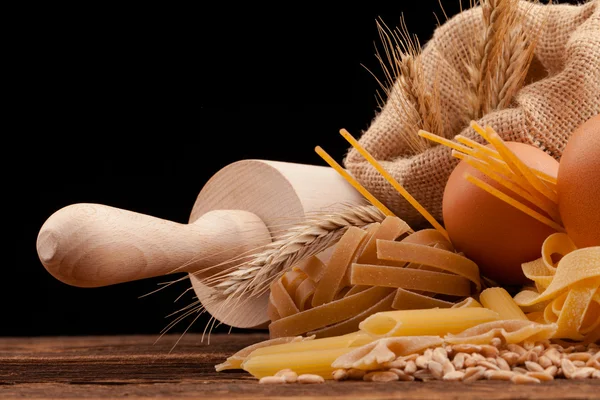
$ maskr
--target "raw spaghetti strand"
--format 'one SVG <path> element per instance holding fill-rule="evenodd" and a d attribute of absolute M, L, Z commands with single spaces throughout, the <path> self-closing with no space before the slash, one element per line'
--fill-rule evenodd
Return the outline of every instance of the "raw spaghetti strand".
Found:
<path fill-rule="evenodd" d="M 372 204 L 375 206 L 386 215 L 390 216 L 394 216 L 394 213 L 382 203 L 354 178 L 326 152 L 320 146 L 316 146 L 315 151 L 323 160 L 335 170 L 348 182 L 368 200 Z"/>
<path fill-rule="evenodd" d="M 503 201 L 522 211 L 532 217 L 559 232 L 565 232 L 564 228 L 552 220 L 526 206 L 488 184 L 470 174 L 465 174 L 465 179 Z"/>
<path fill-rule="evenodd" d="M 446 230 L 440 223 L 436 221 L 434 217 L 417 202 L 400 184 L 374 159 L 372 155 L 365 150 L 347 130 L 341 128 L 340 134 L 375 168 L 418 212 L 437 230 L 447 239 L 449 240 L 449 236 Z"/>

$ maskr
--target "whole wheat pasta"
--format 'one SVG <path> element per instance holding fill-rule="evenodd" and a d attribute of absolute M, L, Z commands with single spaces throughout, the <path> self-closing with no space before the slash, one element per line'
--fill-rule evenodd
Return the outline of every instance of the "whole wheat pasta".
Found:
<path fill-rule="evenodd" d="M 268 312 L 271 320 L 269 331 L 272 338 L 306 334 L 321 337 L 341 335 L 358 330 L 360 322 L 376 313 L 398 309 L 449 308 L 476 293 L 480 286 L 477 266 L 460 254 L 455 253 L 451 244 L 440 232 L 430 229 L 414 232 L 400 217 L 388 216 L 382 221 L 371 224 L 363 229 L 352 227 L 348 229 L 330 252 L 330 257 L 325 262 L 316 255 L 291 269 L 271 284 Z M 411 253 L 405 260 L 393 252 L 386 257 L 381 256 L 382 243 L 400 244 L 424 256 L 416 256 Z"/>

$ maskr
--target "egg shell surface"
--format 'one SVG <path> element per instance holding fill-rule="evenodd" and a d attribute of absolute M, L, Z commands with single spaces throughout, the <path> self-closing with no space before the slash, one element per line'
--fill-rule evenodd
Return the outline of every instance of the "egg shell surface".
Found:
<path fill-rule="evenodd" d="M 557 181 L 557 188 L 559 211 L 563 224 L 568 235 L 577 247 L 583 247 L 600 246 L 600 114 L 591 118 L 575 129 L 569 138 L 560 160 Z"/>
<path fill-rule="evenodd" d="M 460 161 L 451 174 L 446 184 L 443 196 L 443 221 L 451 241 L 456 249 L 478 264 L 481 275 L 491 279 L 502 285 L 522 285 L 530 282 L 524 275 L 521 267 L 522 263 L 532 261 L 540 257 L 543 242 L 555 230 L 466 180 L 464 174 L 469 173 L 533 209 L 544 214 L 540 209 L 487 176 L 464 161 Z M 557 176 L 559 165 L 558 161 L 540 149 L 532 145 L 516 142 L 505 142 L 509 149 L 528 166 L 539 170 L 551 176 Z"/>

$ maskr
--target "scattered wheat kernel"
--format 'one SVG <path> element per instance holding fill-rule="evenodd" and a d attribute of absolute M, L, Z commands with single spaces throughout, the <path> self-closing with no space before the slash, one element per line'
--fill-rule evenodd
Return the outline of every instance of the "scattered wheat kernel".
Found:
<path fill-rule="evenodd" d="M 507 349 L 512 352 L 516 353 L 520 356 L 521 356 L 527 353 L 527 352 L 522 346 L 515 344 L 512 343 L 507 345 Z"/>
<path fill-rule="evenodd" d="M 288 368 L 280 370 L 274 374 L 274 376 L 279 377 L 279 376 L 283 376 L 284 374 L 289 372 L 293 372 L 293 370 L 292 370 Z"/>
<path fill-rule="evenodd" d="M 348 378 L 348 379 L 355 380 L 362 380 L 366 372 L 363 370 L 351 368 L 352 369 L 347 370 Z"/>
<path fill-rule="evenodd" d="M 586 379 L 591 377 L 593 373 L 597 371 L 595 368 L 589 367 L 584 367 L 576 370 L 572 375 L 571 379 Z"/>
<path fill-rule="evenodd" d="M 553 365 L 553 362 L 547 356 L 543 355 L 538 358 L 538 364 L 544 369 L 549 367 Z"/>
<path fill-rule="evenodd" d="M 544 372 L 552 376 L 556 376 L 558 372 L 558 367 L 554 365 L 553 365 L 549 367 L 547 367 L 544 371 Z"/>
<path fill-rule="evenodd" d="M 530 341 L 524 341 L 522 345 L 523 348 L 528 351 L 533 349 L 535 345 L 535 343 Z"/>
<path fill-rule="evenodd" d="M 578 360 L 574 360 L 576 361 L 572 361 L 573 365 L 578 368 L 585 367 L 585 362 Z"/>
<path fill-rule="evenodd" d="M 393 372 L 389 371 L 374 371 L 366 374 L 363 378 L 364 381 L 373 382 L 387 382 L 399 380 L 399 378 L 397 374 Z"/>
<path fill-rule="evenodd" d="M 395 373 L 400 381 L 414 381 L 414 377 L 405 373 L 405 372 L 399 369 L 395 368 L 392 368 L 388 371 Z"/>
<path fill-rule="evenodd" d="M 590 359 L 586 364 L 587 367 L 592 367 L 596 369 L 600 369 L 600 360 L 594 359 Z"/>
<path fill-rule="evenodd" d="M 503 358 L 498 356 L 496 359 L 496 363 L 501 370 L 510 371 L 511 371 L 511 368 L 507 361 Z"/>
<path fill-rule="evenodd" d="M 437 379 L 442 379 L 443 375 L 443 366 L 439 362 L 433 361 L 429 361 L 427 365 L 427 367 L 431 374 Z"/>
<path fill-rule="evenodd" d="M 478 361 L 477 365 L 480 366 L 481 366 L 489 370 L 500 370 L 500 368 L 496 365 L 486 360 L 484 361 Z"/>
<path fill-rule="evenodd" d="M 511 378 L 511 382 L 518 384 L 536 383 L 540 383 L 542 382 L 538 379 L 530 376 L 518 374 L 516 374 Z"/>
<path fill-rule="evenodd" d="M 347 370 L 343 369 L 337 369 L 332 372 L 332 378 L 337 381 L 343 381 L 348 379 L 348 375 Z"/>
<path fill-rule="evenodd" d="M 577 368 L 573 364 L 573 362 L 566 358 L 561 359 L 561 366 L 562 372 L 565 377 L 569 379 L 571 379 Z"/>
<path fill-rule="evenodd" d="M 600 370 L 596 370 L 592 375 L 592 378 L 595 379 L 600 379 Z"/>
<path fill-rule="evenodd" d="M 477 353 L 481 351 L 481 347 L 479 345 L 467 344 L 457 344 L 452 346 L 452 350 L 455 352 L 472 353 Z"/>
<path fill-rule="evenodd" d="M 465 376 L 463 378 L 463 382 L 473 382 L 481 379 L 485 377 L 485 375 L 486 369 L 482 367 L 470 367 L 472 368 L 467 368 L 465 372 Z"/>
<path fill-rule="evenodd" d="M 538 345 L 534 346 L 531 350 L 539 356 L 540 355 L 544 352 L 546 348 L 545 346 L 540 344 L 541 345 Z"/>
<path fill-rule="evenodd" d="M 465 356 L 464 367 L 469 368 L 477 366 L 478 360 L 470 355 Z"/>
<path fill-rule="evenodd" d="M 424 356 L 419 356 L 415 361 L 416 366 L 421 369 L 423 369 L 427 368 L 427 364 L 431 359 L 423 355 Z"/>
<path fill-rule="evenodd" d="M 525 373 L 530 372 L 526 369 L 521 367 L 514 367 L 513 366 L 512 371 L 519 374 L 527 374 Z"/>
<path fill-rule="evenodd" d="M 463 369 L 465 360 L 466 353 L 457 353 L 454 357 L 452 361 L 453 364 L 456 369 L 459 370 Z"/>
<path fill-rule="evenodd" d="M 437 379 L 431 374 L 431 372 L 427 369 L 421 369 L 414 373 L 413 375 L 415 378 L 425 382 Z"/>
<path fill-rule="evenodd" d="M 508 381 L 515 375 L 512 371 L 498 370 L 489 370 L 485 372 L 485 378 L 489 380 L 501 380 Z"/>
<path fill-rule="evenodd" d="M 417 371 L 417 367 L 415 362 L 411 360 L 412 361 L 408 361 L 406 367 L 404 368 L 404 372 L 407 374 L 413 374 Z"/>
<path fill-rule="evenodd" d="M 491 338 L 490 344 L 495 347 L 498 348 L 500 348 L 503 344 L 503 342 L 501 338 L 496 337 L 492 339 Z"/>
<path fill-rule="evenodd" d="M 258 383 L 261 384 L 285 384 L 286 382 L 284 378 L 282 377 L 270 376 L 266 376 L 261 378 L 260 378 Z"/>
<path fill-rule="evenodd" d="M 543 372 L 544 370 L 544 368 L 539 364 L 534 362 L 528 361 L 527 361 L 524 363 L 527 370 L 534 372 Z"/>
<path fill-rule="evenodd" d="M 499 355 L 499 351 L 497 347 L 490 345 L 482 345 L 481 348 L 481 354 L 485 357 L 492 357 L 494 358 Z"/>
<path fill-rule="evenodd" d="M 447 360 L 448 362 L 448 354 L 445 348 L 441 347 L 437 347 L 433 352 L 432 356 L 432 360 L 437 362 L 441 364 L 444 364 Z"/>
<path fill-rule="evenodd" d="M 445 375 L 451 372 L 454 372 L 456 369 L 453 363 L 448 360 L 446 360 L 442 365 L 443 370 L 443 374 Z"/>
<path fill-rule="evenodd" d="M 402 369 L 406 367 L 407 363 L 408 362 L 402 359 L 396 359 L 396 360 L 389 362 L 384 363 L 383 366 L 383 367 L 388 368 L 393 368 Z"/>
<path fill-rule="evenodd" d="M 526 353 L 520 356 L 518 361 L 516 362 L 519 364 L 524 364 L 526 361 L 537 362 L 538 358 L 538 354 L 532 351 L 527 351 Z"/>
<path fill-rule="evenodd" d="M 552 363 L 554 365 L 559 366 L 561 362 L 562 356 L 560 352 L 555 348 L 551 347 L 553 348 L 550 348 L 544 352 L 543 356 L 548 358 Z"/>
<path fill-rule="evenodd" d="M 302 374 L 298 376 L 297 382 L 303 384 L 311 384 L 324 383 L 325 381 L 323 377 L 318 375 L 312 374 Z"/>
<path fill-rule="evenodd" d="M 517 364 L 520 357 L 518 353 L 510 351 L 510 352 L 505 353 L 501 356 L 508 364 L 512 366 Z"/>
<path fill-rule="evenodd" d="M 554 376 L 545 372 L 529 372 L 525 375 L 528 376 L 530 376 L 540 380 L 541 381 L 547 381 L 554 380 Z"/>
<path fill-rule="evenodd" d="M 290 369 L 279 370 L 275 375 L 277 377 L 282 377 L 286 383 L 294 383 L 297 381 L 298 375 L 297 373 Z"/>
<path fill-rule="evenodd" d="M 446 381 L 460 381 L 464 378 L 465 374 L 463 371 L 454 371 L 448 373 L 443 376 L 443 380 Z"/>

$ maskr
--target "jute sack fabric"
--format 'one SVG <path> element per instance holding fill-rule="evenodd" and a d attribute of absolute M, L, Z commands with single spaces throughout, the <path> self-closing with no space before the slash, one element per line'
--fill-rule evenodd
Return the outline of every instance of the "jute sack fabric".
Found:
<path fill-rule="evenodd" d="M 505 140 L 534 144 L 559 160 L 570 135 L 577 126 L 600 112 L 600 0 L 593 0 L 578 5 L 562 4 L 543 5 L 522 0 L 518 5 L 518 12 L 526 29 L 538 29 L 537 40 L 527 79 L 513 97 L 509 106 L 485 113 L 475 120 L 482 126 L 489 125 Z M 446 146 L 434 145 L 415 154 L 407 140 L 408 135 L 417 135 L 420 126 L 406 124 L 400 113 L 402 108 L 393 102 L 404 100 L 394 85 L 385 102 L 366 130 L 358 134 L 360 144 L 422 205 L 438 220 L 442 222 L 442 198 L 445 185 L 450 174 L 458 162 Z M 419 54 L 424 76 L 432 89 L 435 85 L 444 136 L 450 139 L 459 134 L 482 143 L 486 143 L 469 126 L 469 119 L 464 110 L 469 110 L 468 97 L 463 92 L 461 83 L 468 79 L 464 65 L 468 49 L 477 35 L 481 36 L 484 28 L 482 8 L 478 6 L 462 11 L 439 26 Z M 346 169 L 374 195 L 413 227 L 425 226 L 426 221 L 356 150 L 350 149 L 343 162 Z"/>

